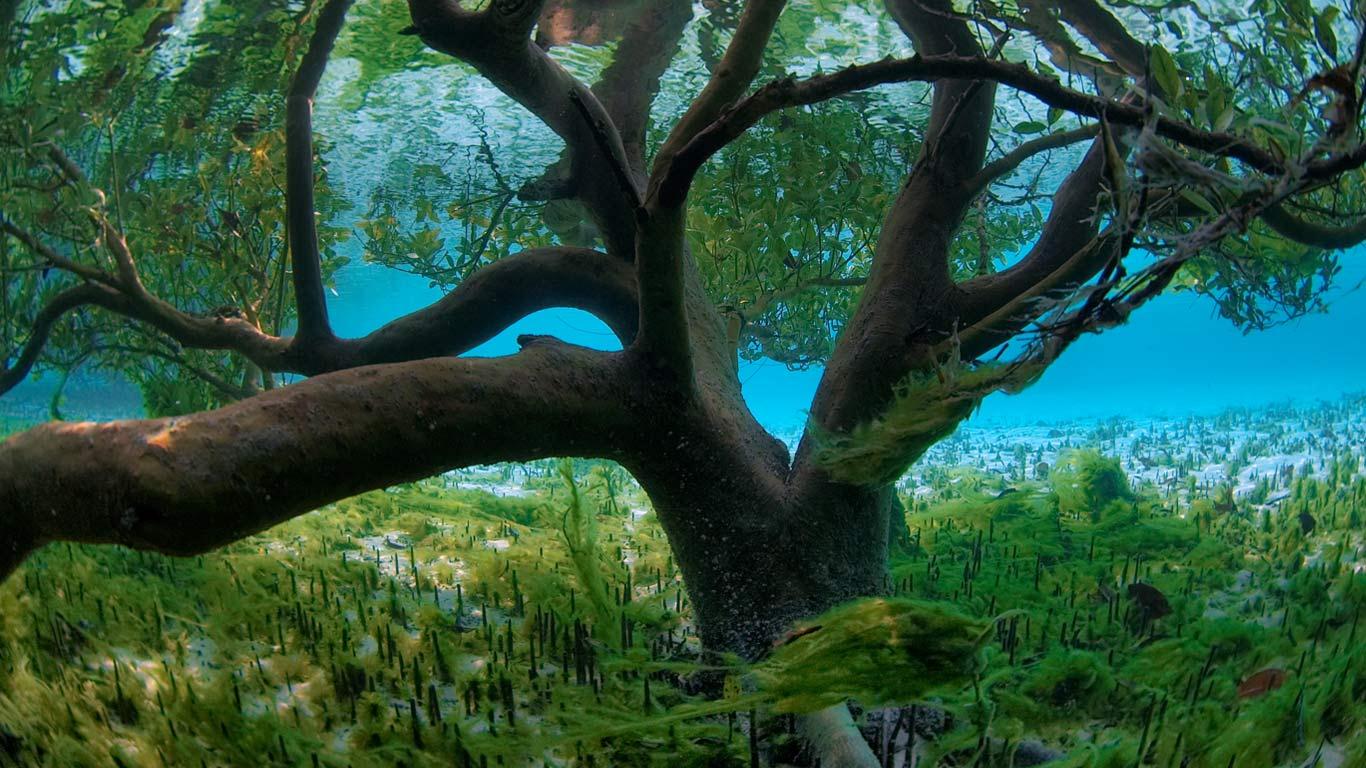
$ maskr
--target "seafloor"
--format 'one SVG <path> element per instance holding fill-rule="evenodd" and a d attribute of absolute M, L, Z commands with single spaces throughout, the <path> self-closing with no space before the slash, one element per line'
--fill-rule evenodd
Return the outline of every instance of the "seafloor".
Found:
<path fill-rule="evenodd" d="M 964 428 L 934 449 L 901 483 L 909 528 L 895 548 L 888 598 L 852 605 L 756 664 L 700 656 L 679 575 L 645 498 L 622 470 L 608 463 L 538 464 L 474 469 L 341 502 L 209 556 L 183 561 L 106 547 L 50 546 L 0 588 L 0 766 L 727 766 L 803 764 L 792 713 L 828 700 L 849 699 L 886 766 L 1366 766 L 1366 558 L 1365 397 L 1305 408 L 1282 407 L 1179 419 Z M 974 647 L 947 661 L 974 669 L 972 678 L 939 685 L 924 659 L 950 655 L 939 628 L 972 629 Z"/>

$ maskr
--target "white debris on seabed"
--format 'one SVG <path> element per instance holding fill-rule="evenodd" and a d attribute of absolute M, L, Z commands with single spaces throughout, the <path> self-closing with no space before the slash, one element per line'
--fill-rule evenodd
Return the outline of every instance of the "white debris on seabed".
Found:
<path fill-rule="evenodd" d="M 1294 478 L 1305 476 L 1324 480 L 1336 461 L 1350 451 L 1361 457 L 1366 447 L 1366 432 L 1358 427 L 1366 416 L 1366 399 L 1347 399 L 1339 405 L 1277 406 L 1258 410 L 1234 409 L 1217 415 L 1138 419 L 1121 418 L 1080 420 L 1055 424 L 1015 425 L 965 424 L 953 435 L 932 447 L 898 484 L 916 500 L 929 500 L 945 482 L 959 486 L 965 477 L 945 468 L 965 468 L 1012 481 L 1047 481 L 1049 471 L 1069 450 L 1094 449 L 1119 460 L 1134 486 L 1152 489 L 1184 505 L 1219 488 L 1228 488 L 1237 502 L 1267 508 L 1288 498 Z M 1356 474 L 1366 473 L 1359 458 Z"/>

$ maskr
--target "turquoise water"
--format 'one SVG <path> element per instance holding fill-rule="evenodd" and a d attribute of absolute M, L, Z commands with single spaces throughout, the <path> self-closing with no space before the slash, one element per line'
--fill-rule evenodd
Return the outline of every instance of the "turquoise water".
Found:
<path fill-rule="evenodd" d="M 1329 312 L 1301 318 L 1267 330 L 1245 334 L 1217 314 L 1211 301 L 1188 294 L 1169 294 L 1154 301 L 1135 314 L 1129 325 L 1081 339 L 1030 388 L 1016 395 L 996 394 L 987 399 L 970 422 L 983 425 L 1022 424 L 1117 416 L 1170 417 L 1290 401 L 1306 405 L 1366 390 L 1366 336 L 1366 248 L 1343 254 L 1343 271 L 1330 295 Z M 427 305 L 443 295 L 425 279 L 376 265 L 356 263 L 340 271 L 328 305 L 336 331 L 342 336 L 362 336 L 395 317 Z M 789 438 L 799 433 L 822 370 L 791 371 L 770 360 L 741 363 L 745 396 L 756 417 L 773 433 Z M 532 314 L 474 350 L 470 355 L 493 356 L 516 353 L 519 334 L 548 334 L 584 346 L 611 350 L 619 346 L 607 326 L 579 309 L 558 308 Z M 73 413 L 89 412 L 93 415 L 131 415 L 138 409 L 138 395 L 131 387 L 96 377 L 80 377 L 67 386 L 66 401 Z M 7 405 L 45 414 L 50 394 L 49 381 L 28 382 L 9 395 Z"/>
<path fill-rule="evenodd" d="M 1329 312 L 1309 316 L 1263 331 L 1246 334 L 1217 315 L 1213 302 L 1190 294 L 1168 294 L 1138 311 L 1128 325 L 1081 339 L 1031 388 L 1017 395 L 996 394 L 986 400 L 973 420 L 982 423 L 1027 423 L 1116 416 L 1176 416 L 1285 401 L 1307 404 L 1366 389 L 1366 291 L 1357 287 L 1366 279 L 1366 248 L 1343 254 L 1344 267 L 1330 296 Z M 340 273 L 330 308 L 338 333 L 359 336 L 395 317 L 428 304 L 442 295 L 424 279 L 373 265 L 356 264 Z M 820 377 L 820 368 L 793 372 L 772 361 L 741 363 L 746 399 L 759 420 L 775 434 L 787 435 L 799 430 Z M 590 314 L 570 309 L 551 309 L 531 315 L 469 354 L 487 356 L 515 353 L 518 334 L 551 334 L 570 342 L 607 350 L 619 347 L 609 329 Z"/>

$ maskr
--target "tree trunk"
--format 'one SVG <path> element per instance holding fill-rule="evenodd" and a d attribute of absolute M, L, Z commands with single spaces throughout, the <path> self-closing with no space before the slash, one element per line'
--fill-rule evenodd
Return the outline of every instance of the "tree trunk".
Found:
<path fill-rule="evenodd" d="M 882 594 L 886 591 L 890 524 L 896 497 L 891 488 L 870 490 L 834 485 L 798 499 L 789 498 L 786 484 L 743 464 L 728 464 L 723 455 L 703 449 L 689 462 L 675 462 L 658 474 L 636 471 L 667 534 L 691 602 L 698 633 L 708 650 L 733 652 L 750 659 L 761 657 L 795 622 L 819 614 L 841 602 L 863 596 Z"/>

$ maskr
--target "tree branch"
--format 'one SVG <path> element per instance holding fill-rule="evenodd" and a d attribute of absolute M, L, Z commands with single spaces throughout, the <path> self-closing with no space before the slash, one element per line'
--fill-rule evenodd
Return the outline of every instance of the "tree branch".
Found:
<path fill-rule="evenodd" d="M 1350 224 L 1339 226 L 1326 225 L 1303 220 L 1288 211 L 1281 205 L 1274 205 L 1262 212 L 1261 218 L 1273 231 L 1293 241 L 1306 245 L 1331 250 L 1338 250 L 1350 248 L 1366 240 L 1366 218 L 1360 218 Z"/>
<path fill-rule="evenodd" d="M 647 198 L 653 197 L 658 183 L 666 176 L 676 154 L 689 144 L 697 134 L 715 121 L 727 107 L 743 95 L 757 75 L 769 40 L 778 18 L 786 4 L 786 0 L 748 0 L 731 41 L 708 83 L 692 102 L 682 118 L 676 123 L 655 157 L 650 178 L 650 193 Z M 671 196 L 666 200 L 661 200 L 661 204 L 669 206 L 682 204 L 682 197 Z"/>
<path fill-rule="evenodd" d="M 0 555 L 0 576 L 7 575 L 35 546 L 52 541 L 112 543 L 177 555 L 198 554 L 242 538 L 334 500 L 461 466 L 555 456 L 617 456 L 635 441 L 638 425 L 629 403 L 638 402 L 622 356 L 529 338 L 522 353 L 506 359 L 436 359 L 358 369 L 314 378 L 212 411 L 169 419 L 42 425 L 0 443 L 0 522 L 8 533 Z"/>
<path fill-rule="evenodd" d="M 313 100 L 326 64 L 353 0 L 328 0 L 321 12 L 308 48 L 295 74 L 286 99 L 286 211 L 293 282 L 298 318 L 297 341 L 307 344 L 325 342 L 333 337 L 328 315 L 321 270 L 321 259 L 315 221 L 313 144 L 311 123 Z"/>
<path fill-rule="evenodd" d="M 995 100 L 995 86 L 990 80 L 964 79 L 942 79 L 935 82 L 931 112 L 916 173 L 927 172 L 936 177 L 947 187 L 957 187 L 980 168 L 986 154 Z M 923 58 L 944 55 L 980 57 L 984 52 L 966 22 L 954 14 L 952 4 L 947 0 L 887 0 L 888 10 L 901 28 L 913 41 L 917 55 Z"/>
<path fill-rule="evenodd" d="M 682 194 L 704 162 L 767 115 L 780 109 L 817 103 L 849 93 L 889 83 L 973 78 L 993 81 L 1031 95 L 1048 105 L 1080 116 L 1107 120 L 1111 125 L 1142 129 L 1149 114 L 1144 106 L 1080 93 L 1037 73 L 1023 65 L 979 57 L 945 56 L 922 57 L 918 55 L 903 59 L 886 59 L 799 81 L 789 77 L 769 83 L 724 112 L 683 148 L 670 164 L 660 185 Z M 1152 129 L 1156 135 L 1211 155 L 1236 159 L 1261 172 L 1278 175 L 1295 170 L 1305 179 L 1326 179 L 1366 165 L 1366 144 L 1298 167 L 1249 140 L 1230 133 L 1202 130 L 1184 122 L 1160 115 L 1155 117 Z"/>
<path fill-rule="evenodd" d="M 1130 35 L 1122 23 L 1107 10 L 1093 0 L 1057 0 L 1057 6 L 1064 21 L 1088 39 L 1099 51 L 1121 67 L 1131 76 L 1140 80 L 1145 77 L 1147 66 L 1147 47 Z"/>
<path fill-rule="evenodd" d="M 1021 15 L 1017 17 L 1007 16 L 1001 8 L 993 8 L 1008 28 L 1021 29 L 1039 41 L 1049 53 L 1051 62 L 1063 71 L 1088 79 L 1103 91 L 1123 77 L 1123 71 L 1111 62 L 1085 54 L 1057 17 L 1055 4 L 1041 0 L 1025 0 L 1018 4 Z"/>
<path fill-rule="evenodd" d="M 1091 125 L 1075 129 L 1053 133 L 1023 142 L 1001 157 L 987 164 L 966 184 L 975 195 L 986 189 L 992 182 L 1013 172 L 1022 164 L 1044 152 L 1069 146 L 1095 137 L 1099 131 L 1099 125 Z"/>
<path fill-rule="evenodd" d="M 369 335 L 355 339 L 330 339 L 322 343 L 298 344 L 295 339 L 268 335 L 244 318 L 231 316 L 196 316 L 180 310 L 143 289 L 139 281 L 133 287 L 108 278 L 64 291 L 37 315 L 30 338 L 14 365 L 0 372 L 0 395 L 20 383 L 36 362 L 54 324 L 67 312 L 88 304 L 152 325 L 184 347 L 235 351 L 265 370 L 313 375 L 366 365 L 461 354 L 489 339 L 528 313 L 557 306 L 568 306 L 587 310 L 607 322 L 625 347 L 636 337 L 638 307 L 634 272 L 628 264 L 588 248 L 550 247 L 522 251 L 481 268 L 436 303 L 394 320 Z M 26 231 L 13 226 L 23 243 L 37 249 L 40 255 L 51 250 Z M 107 243 L 124 243 L 111 226 Z"/>
<path fill-rule="evenodd" d="M 644 359 L 666 382 L 684 392 L 691 391 L 695 375 L 685 284 L 688 256 L 685 243 L 686 211 L 685 206 L 688 184 L 660 187 L 673 165 L 674 154 L 691 140 L 696 132 L 713 121 L 732 100 L 740 98 L 758 73 L 768 41 L 786 0 L 749 0 L 725 54 L 709 81 L 676 124 L 655 157 L 643 208 L 639 210 L 636 267 L 640 291 L 640 330 L 637 346 Z"/>
<path fill-rule="evenodd" d="M 694 370 L 684 282 L 686 208 L 680 205 L 648 208 L 641 221 L 636 270 L 640 293 L 639 310 L 639 333 L 636 346 L 651 366 L 663 379 L 684 392 L 690 391 L 693 384 Z"/>
<path fill-rule="evenodd" d="M 965 327 L 957 334 L 958 354 L 965 360 L 975 359 L 1012 338 L 1047 311 L 1051 301 L 1062 300 L 1116 258 L 1115 248 L 1120 244 L 1120 238 L 1111 233 L 1096 236 L 1063 258 L 1050 254 L 1051 258 L 1040 258 L 1030 264 L 1027 271 L 1035 273 L 1051 268 L 1051 272 L 1042 275 L 1032 282 L 1021 279 L 987 287 L 971 299 L 981 303 L 973 309 L 991 308 L 989 312 L 974 319 L 964 319 Z"/>
<path fill-rule="evenodd" d="M 41 241 L 32 233 L 16 225 L 0 214 L 0 230 L 12 236 L 52 267 L 69 272 L 85 280 L 111 285 L 116 284 L 114 278 L 100 269 L 77 263 L 63 256 Z"/>
<path fill-rule="evenodd" d="M 935 335 L 951 323 L 953 288 L 948 259 L 954 236 L 973 197 L 965 183 L 979 171 L 986 154 L 996 90 L 994 85 L 979 78 L 948 76 L 935 80 L 933 103 L 921 155 L 883 220 L 867 282 L 826 368 L 811 407 L 811 422 L 830 432 L 843 431 L 881 411 L 908 370 L 921 365 L 926 342 L 920 331 Z M 888 0 L 889 10 L 916 45 L 916 62 L 948 56 L 981 60 L 981 48 L 965 21 L 954 13 L 948 0 Z M 833 87 L 832 95 L 866 74 L 849 69 L 833 75 L 835 80 L 818 84 L 818 78 L 773 89 L 777 101 L 795 96 L 815 84 L 814 92 Z"/>
<path fill-rule="evenodd" d="M 336 342 L 321 369 L 338 370 L 357 366 L 460 354 L 497 335 L 519 319 L 539 310 L 562 306 L 583 309 L 604 320 L 625 347 L 631 344 L 637 334 L 637 290 L 634 272 L 628 264 L 601 252 L 583 248 L 551 247 L 521 251 L 478 270 L 436 303 L 393 321 L 362 338 Z"/>
<path fill-rule="evenodd" d="M 1036 316 L 1017 300 L 1021 297 L 1055 297 L 1073 290 L 1103 267 L 1113 254 L 1113 248 L 1093 248 L 1096 229 L 1096 206 L 1106 175 L 1107 153 L 1103 141 L 1097 140 L 1079 165 L 1064 181 L 1053 198 L 1049 216 L 1036 243 L 1018 263 L 998 273 L 979 276 L 959 285 L 959 321 L 963 326 L 979 328 L 971 345 L 967 345 L 962 354 L 970 359 L 1006 340 Z M 1004 307 L 1014 307 L 1015 312 L 1005 318 L 998 313 Z M 995 324 L 982 323 L 990 316 Z M 981 329 L 991 325 L 990 334 Z M 1043 294 L 1036 293 L 1043 285 Z"/>
<path fill-rule="evenodd" d="M 36 363 L 57 321 L 68 312 L 78 307 L 95 303 L 106 293 L 114 293 L 112 289 L 98 284 L 88 283 L 60 292 L 40 310 L 35 317 L 29 338 L 12 365 L 6 360 L 0 374 L 0 393 L 7 392 L 22 382 Z"/>
<path fill-rule="evenodd" d="M 603 237 L 608 253 L 627 261 L 635 257 L 635 226 L 632 201 L 624 198 L 612 166 L 631 167 L 620 135 L 606 110 L 589 88 L 570 75 L 528 37 L 543 4 L 542 0 L 500 0 L 479 11 L 464 10 L 453 0 L 409 0 L 412 29 L 428 46 L 469 63 L 499 89 L 533 113 L 565 141 L 569 152 L 574 193 L 588 208 Z M 591 125 L 599 125 L 608 139 L 605 151 L 591 132 Z M 570 100 L 571 95 L 581 101 L 592 119 L 586 121 Z"/>
<path fill-rule="evenodd" d="M 624 11 L 611 8 L 595 9 L 581 22 L 582 6 L 573 6 L 571 13 L 576 23 L 587 23 L 590 30 L 623 25 L 614 56 L 591 89 L 618 130 L 632 184 L 628 199 L 636 199 L 645 181 L 645 145 L 652 104 L 660 85 L 660 79 L 676 54 L 684 31 L 693 14 L 691 3 L 686 0 L 645 0 L 634 7 L 633 17 L 626 22 L 611 17 Z M 523 199 L 546 200 L 573 197 L 584 180 L 572 178 L 572 153 L 567 149 L 540 177 L 525 184 L 519 192 Z M 537 30 L 537 43 L 547 48 L 555 35 L 556 16 L 549 9 L 543 14 Z M 597 122 L 589 115 L 590 125 Z"/>
<path fill-rule="evenodd" d="M 624 32 L 612 60 L 592 89 L 620 133 L 628 168 L 643 179 L 645 167 L 645 142 L 652 101 L 659 88 L 660 79 L 677 52 L 683 32 L 693 15 L 692 5 L 686 0 L 651 0 L 641 6 L 637 17 Z"/>

